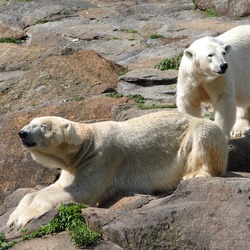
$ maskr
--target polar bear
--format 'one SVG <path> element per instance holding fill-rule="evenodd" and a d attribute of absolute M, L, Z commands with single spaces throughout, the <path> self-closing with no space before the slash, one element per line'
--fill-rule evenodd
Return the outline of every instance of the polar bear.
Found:
<path fill-rule="evenodd" d="M 243 136 L 250 127 L 250 43 L 250 25 L 243 25 L 234 28 L 216 37 L 205 37 L 197 40 L 191 44 L 189 48 L 185 50 L 181 62 L 178 75 L 177 88 L 177 106 L 179 111 L 199 117 L 201 116 L 201 102 L 210 102 L 214 107 L 215 122 L 222 128 L 229 139 L 231 130 L 231 137 Z"/>
<path fill-rule="evenodd" d="M 222 176 L 226 170 L 228 152 L 226 138 L 220 127 L 212 121 L 194 117 L 176 112 L 160 111 L 122 122 L 111 121 L 88 124 L 75 122 L 59 117 L 51 116 L 36 118 L 18 132 L 24 146 L 31 154 L 35 161 L 48 167 L 62 169 L 59 179 L 53 184 L 41 190 L 26 195 L 11 215 L 7 223 L 9 227 L 22 227 L 31 220 L 40 216 L 62 203 L 75 202 L 82 202 L 89 205 L 97 206 L 115 195 L 127 193 L 143 193 L 152 194 L 156 192 L 164 192 L 172 190 L 177 187 L 181 180 L 194 177 L 201 177 Z"/>

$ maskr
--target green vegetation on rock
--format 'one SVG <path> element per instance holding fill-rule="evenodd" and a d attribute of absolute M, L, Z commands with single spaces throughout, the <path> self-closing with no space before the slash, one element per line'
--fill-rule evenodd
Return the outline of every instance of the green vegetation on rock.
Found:
<path fill-rule="evenodd" d="M 82 204 L 70 204 L 66 205 L 61 205 L 56 216 L 51 220 L 49 224 L 40 227 L 35 231 L 29 234 L 23 235 L 22 240 L 29 240 L 41 237 L 48 234 L 58 233 L 64 231 L 69 231 L 71 238 L 72 242 L 79 247 L 89 247 L 95 245 L 99 239 L 100 235 L 97 231 L 93 231 L 88 228 L 81 214 L 81 209 L 87 207 Z"/>
<path fill-rule="evenodd" d="M 13 245 L 14 247 L 15 242 L 7 242 L 4 234 L 2 233 L 0 233 L 0 250 L 5 250 L 11 248 Z"/>
<path fill-rule="evenodd" d="M 153 39 L 163 38 L 164 36 L 160 34 L 155 33 L 155 34 L 150 35 L 150 38 Z"/>
<path fill-rule="evenodd" d="M 130 99 L 133 99 L 137 105 L 137 108 L 144 110 L 152 109 L 156 109 L 173 108 L 177 108 L 176 104 L 170 105 L 159 105 L 155 104 L 149 105 L 145 105 L 145 98 L 143 96 L 136 94 L 130 94 L 124 97 L 127 97 Z M 109 93 L 105 95 L 114 98 L 120 98 L 125 96 L 123 94 L 119 93 Z"/>
<path fill-rule="evenodd" d="M 159 69 L 160 70 L 167 70 L 174 69 L 178 70 L 180 65 L 181 60 L 183 55 L 183 53 L 179 53 L 181 54 L 178 54 L 172 57 L 168 58 L 165 59 L 155 66 L 155 68 Z"/>
<path fill-rule="evenodd" d="M 132 33 L 133 34 L 138 33 L 138 31 L 131 29 L 130 29 L 123 28 L 119 30 L 122 32 L 127 33 Z"/>
<path fill-rule="evenodd" d="M 205 14 L 209 17 L 216 17 L 219 15 L 213 10 L 208 8 L 204 10 Z"/>
<path fill-rule="evenodd" d="M 12 43 L 21 44 L 21 39 L 20 38 L 8 37 L 2 37 L 4 38 L 0 38 L 0 43 Z"/>

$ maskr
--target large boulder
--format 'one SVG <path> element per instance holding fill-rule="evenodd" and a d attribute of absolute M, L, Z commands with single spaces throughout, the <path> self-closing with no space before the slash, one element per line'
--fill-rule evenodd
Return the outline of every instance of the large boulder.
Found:
<path fill-rule="evenodd" d="M 99 229 L 102 235 L 102 241 L 93 249 L 178 249 L 182 250 L 187 249 L 201 250 L 208 249 L 248 249 L 249 239 L 249 207 L 250 203 L 249 196 L 249 192 L 250 178 L 195 178 L 189 180 L 183 181 L 172 195 L 160 195 L 156 196 L 142 195 L 137 195 L 114 199 L 108 202 L 101 208 L 96 208 L 90 207 L 82 210 L 82 213 L 89 227 L 94 230 Z M 8 218 L 8 214 L 24 194 L 31 190 L 24 190 L 16 191 L 5 200 L 5 207 L 9 208 L 8 212 L 4 215 L 0 217 L 0 231 L 5 232 L 8 239 L 14 238 L 18 239 L 23 233 L 14 231 L 7 233 L 7 229 L 4 226 Z M 45 249 L 42 243 L 50 244 L 46 249 L 60 249 L 62 242 L 70 249 L 76 249 L 69 245 L 69 240 L 68 235 L 63 236 L 60 234 L 31 241 L 36 245 L 36 249 Z M 39 219 L 32 222 L 27 225 L 27 230 L 31 230 L 49 221 L 56 211 L 52 211 Z M 28 241 L 16 245 L 14 249 L 31 249 L 32 243 Z"/>
<path fill-rule="evenodd" d="M 71 54 L 43 55 L 43 58 L 39 58 L 38 62 L 22 76 L 14 80 L 8 90 L 2 95 L 0 103 L 0 114 L 12 111 L 19 110 L 39 105 L 65 101 L 76 100 L 82 99 L 89 95 L 93 95 L 100 94 L 111 88 L 115 88 L 117 85 L 119 72 L 121 72 L 123 68 L 116 63 L 106 60 L 94 51 L 80 50 Z M 12 48 L 10 58 L 18 51 L 18 47 Z M 30 49 L 30 53 L 27 55 L 32 55 L 33 49 Z M 20 67 L 21 65 L 22 59 L 19 55 L 20 59 Z M 20 49 L 25 51 L 22 46 Z M 3 61 L 0 55 L 0 61 Z M 38 52 L 41 53 L 39 49 Z"/>
<path fill-rule="evenodd" d="M 193 0 L 194 3 L 196 7 L 197 7 L 201 10 L 211 10 L 216 12 L 219 16 L 238 17 L 245 17 L 249 15 L 250 15 L 250 4 L 249 0 Z"/>

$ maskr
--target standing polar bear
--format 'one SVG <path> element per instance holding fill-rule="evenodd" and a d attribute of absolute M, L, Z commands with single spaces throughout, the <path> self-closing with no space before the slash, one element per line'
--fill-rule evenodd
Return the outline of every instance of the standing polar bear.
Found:
<path fill-rule="evenodd" d="M 230 130 L 233 137 L 243 136 L 250 127 L 250 35 L 250 25 L 243 25 L 234 28 L 214 38 L 210 37 L 205 37 L 197 40 L 191 44 L 189 48 L 185 50 L 180 65 L 177 86 L 177 105 L 179 111 L 199 117 L 201 116 L 201 102 L 210 102 L 214 107 L 215 117 L 215 121 L 223 130 L 229 139 L 230 136 Z"/>
<path fill-rule="evenodd" d="M 123 122 L 115 122 L 111 121 L 88 124 L 74 122 L 58 117 L 44 117 L 36 118 L 18 132 L 25 148 L 30 152 L 34 160 L 43 165 L 49 167 L 62 169 L 60 177 L 55 183 L 39 191 L 28 194 L 24 197 L 11 215 L 7 223 L 8 226 L 22 227 L 29 221 L 40 216 L 60 204 L 73 201 L 80 202 L 90 205 L 98 205 L 115 195 L 125 193 L 153 193 L 157 191 L 163 192 L 173 190 L 183 178 L 220 176 L 224 174 L 227 162 L 227 142 L 224 134 L 218 125 L 211 121 L 175 112 L 166 112 L 162 111 L 150 114 Z"/>

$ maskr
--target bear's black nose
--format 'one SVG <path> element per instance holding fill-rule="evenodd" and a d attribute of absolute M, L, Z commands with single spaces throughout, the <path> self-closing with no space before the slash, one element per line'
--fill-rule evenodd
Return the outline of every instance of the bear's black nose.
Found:
<path fill-rule="evenodd" d="M 19 137 L 23 139 L 27 137 L 28 136 L 28 132 L 23 130 L 20 130 L 18 133 Z"/>
<path fill-rule="evenodd" d="M 222 71 L 226 71 L 227 67 L 228 69 L 228 64 L 226 63 L 222 63 L 220 66 L 220 67 Z"/>

